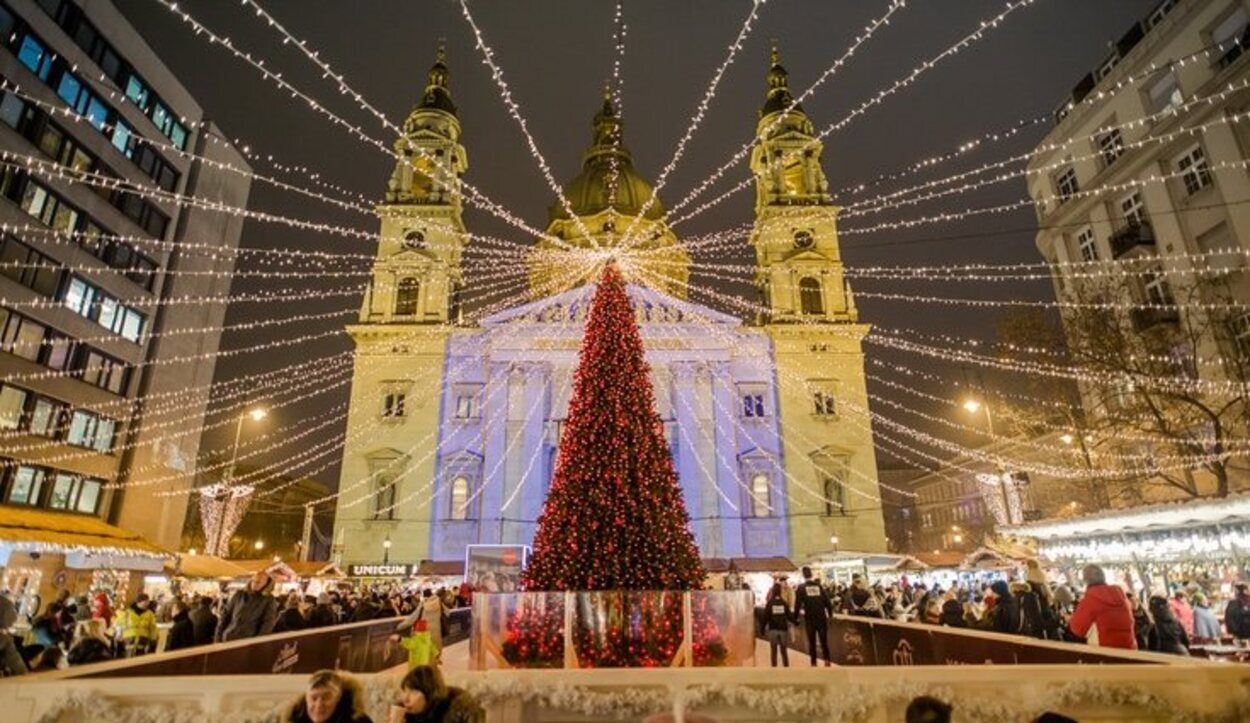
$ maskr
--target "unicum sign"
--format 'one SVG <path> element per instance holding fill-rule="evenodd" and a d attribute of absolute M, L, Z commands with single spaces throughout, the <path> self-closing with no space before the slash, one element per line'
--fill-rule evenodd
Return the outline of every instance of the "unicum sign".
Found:
<path fill-rule="evenodd" d="M 348 575 L 352 577 L 411 577 L 415 572 L 414 566 L 406 564 L 356 564 L 348 566 Z"/>

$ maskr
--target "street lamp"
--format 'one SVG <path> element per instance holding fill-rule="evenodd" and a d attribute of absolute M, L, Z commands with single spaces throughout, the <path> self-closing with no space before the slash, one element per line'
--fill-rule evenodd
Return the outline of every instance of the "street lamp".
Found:
<path fill-rule="evenodd" d="M 263 540 L 257 539 L 254 544 L 254 550 L 260 551 L 264 549 L 264 544 Z"/>
<path fill-rule="evenodd" d="M 232 447 L 232 454 L 225 481 L 218 493 L 223 496 L 225 501 L 222 506 L 220 513 L 222 517 L 217 524 L 213 541 L 206 540 L 206 553 L 211 554 L 219 554 L 223 552 L 220 548 L 225 539 L 225 522 L 231 498 L 230 490 L 235 478 L 235 470 L 243 425 L 245 419 L 250 419 L 254 422 L 258 422 L 266 418 L 269 410 L 262 406 L 254 406 L 238 416 L 236 424 L 236 430 Z"/>
<path fill-rule="evenodd" d="M 982 406 L 981 402 L 973 398 L 969 398 L 963 402 L 962 406 L 967 411 L 974 414 L 978 412 Z"/>
<path fill-rule="evenodd" d="M 990 405 L 975 398 L 968 398 L 963 402 L 962 407 L 971 414 L 975 414 L 979 411 L 984 410 L 986 422 L 986 430 L 992 442 L 995 436 L 993 418 Z M 1007 524 L 1013 523 L 1008 488 L 1012 478 L 1004 471 L 1000 460 L 996 465 L 997 469 L 997 480 L 1001 490 L 1001 494 L 1004 507 L 1004 516 Z"/>
<path fill-rule="evenodd" d="M 388 534 L 383 542 L 384 554 L 383 565 L 389 564 L 389 554 L 392 544 L 392 542 Z"/>

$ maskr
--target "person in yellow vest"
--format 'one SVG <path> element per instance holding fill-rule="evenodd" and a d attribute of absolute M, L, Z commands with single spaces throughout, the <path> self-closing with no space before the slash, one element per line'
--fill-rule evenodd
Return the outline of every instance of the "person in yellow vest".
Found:
<path fill-rule="evenodd" d="M 145 593 L 140 593 L 133 604 L 125 609 L 118 617 L 118 626 L 124 657 L 131 657 L 144 654 L 155 649 L 158 637 L 155 613 L 151 610 L 151 598 Z"/>

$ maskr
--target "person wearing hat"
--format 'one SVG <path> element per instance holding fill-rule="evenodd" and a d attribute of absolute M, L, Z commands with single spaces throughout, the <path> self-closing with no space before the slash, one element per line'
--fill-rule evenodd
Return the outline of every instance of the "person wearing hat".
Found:
<path fill-rule="evenodd" d="M 1224 620 L 1229 634 L 1239 639 L 1250 639 L 1250 586 L 1243 582 L 1235 584 L 1235 595 L 1226 605 Z"/>

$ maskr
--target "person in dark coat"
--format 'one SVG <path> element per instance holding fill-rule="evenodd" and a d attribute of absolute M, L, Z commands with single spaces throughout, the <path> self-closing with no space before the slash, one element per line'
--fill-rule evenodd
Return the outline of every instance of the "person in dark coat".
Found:
<path fill-rule="evenodd" d="M 274 581 L 266 571 L 259 571 L 252 577 L 247 587 L 235 593 L 223 610 L 216 635 L 216 642 L 226 642 L 270 634 L 276 623 L 278 613 L 276 600 L 270 593 Z"/>
<path fill-rule="evenodd" d="M 1019 630 L 1021 634 L 1040 639 L 1045 638 L 1045 624 L 1041 601 L 1039 597 L 1027 583 L 1020 583 L 1012 586 L 1015 599 L 1020 611 L 1021 625 Z"/>
<path fill-rule="evenodd" d="M 1151 633 L 1153 629 L 1153 622 L 1139 598 L 1133 594 L 1129 594 L 1128 598 L 1133 612 L 1134 632 L 1138 650 L 1149 650 L 1149 642 Z"/>
<path fill-rule="evenodd" d="M 1250 639 L 1250 586 L 1245 583 L 1237 583 L 1235 587 L 1235 595 L 1226 605 L 1224 617 L 1224 622 L 1229 634 L 1240 639 Z"/>
<path fill-rule="evenodd" d="M 172 625 L 168 633 L 164 650 L 167 652 L 189 648 L 196 645 L 194 625 L 190 618 L 187 604 L 178 599 L 172 606 Z"/>
<path fill-rule="evenodd" d="M 1149 601 L 1149 609 L 1154 621 L 1154 626 L 1149 637 L 1149 649 L 1156 652 L 1188 656 L 1188 637 L 1183 627 L 1172 611 L 1168 599 L 1161 596 L 1152 596 Z"/>
<path fill-rule="evenodd" d="M 26 674 L 28 670 L 19 648 L 19 642 L 7 632 L 17 622 L 18 612 L 13 603 L 7 596 L 0 594 L 0 676 L 13 676 Z"/>
<path fill-rule="evenodd" d="M 331 597 L 327 593 L 323 593 L 318 596 L 315 604 L 310 613 L 307 627 L 316 628 L 330 626 L 338 624 L 338 618 L 333 608 Z"/>
<path fill-rule="evenodd" d="M 485 711 L 467 691 L 446 685 L 438 668 L 431 666 L 417 666 L 407 673 L 400 684 L 401 694 L 397 703 L 392 706 L 387 723 L 486 723 Z"/>
<path fill-rule="evenodd" d="M 776 667 L 779 650 L 784 667 L 789 667 L 787 643 L 789 627 L 794 617 L 793 612 L 783 596 L 783 584 L 776 581 L 769 592 L 764 605 L 765 628 L 765 636 L 769 643 L 771 666 Z"/>
<path fill-rule="evenodd" d="M 831 657 L 828 640 L 828 631 L 829 617 L 833 610 L 833 605 L 823 587 L 815 580 L 810 567 L 802 567 L 804 581 L 797 589 L 795 601 L 795 609 L 802 612 L 808 643 L 811 667 L 817 666 L 818 646 L 823 649 L 825 664 L 829 666 Z"/>
<path fill-rule="evenodd" d="M 273 632 L 278 633 L 297 631 L 307 627 L 307 623 L 299 608 L 300 597 L 293 593 L 287 599 L 285 605 L 276 622 Z"/>
<path fill-rule="evenodd" d="M 378 617 L 378 608 L 372 601 L 371 596 L 367 596 L 360 599 L 350 617 L 350 622 L 359 622 L 372 620 Z"/>
<path fill-rule="evenodd" d="M 292 704 L 281 718 L 282 723 L 372 723 L 371 718 L 365 713 L 366 697 L 355 679 L 337 671 L 321 670 L 311 676 L 305 694 Z"/>
<path fill-rule="evenodd" d="M 1019 633 L 1021 626 L 1021 617 L 1019 605 L 1011 593 L 1007 582 L 999 580 L 991 584 L 991 589 L 994 593 L 995 597 L 993 612 L 993 630 L 1002 633 Z"/>
<path fill-rule="evenodd" d="M 197 646 L 211 644 L 213 643 L 218 625 L 218 618 L 213 612 L 213 599 L 206 596 L 198 598 L 198 604 L 187 613 L 193 629 L 193 645 Z"/>

